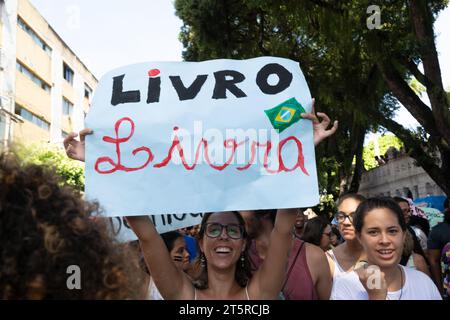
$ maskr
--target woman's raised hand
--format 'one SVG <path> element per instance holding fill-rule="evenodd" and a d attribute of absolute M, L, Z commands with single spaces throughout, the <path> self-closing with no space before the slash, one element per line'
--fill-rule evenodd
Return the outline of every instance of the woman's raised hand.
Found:
<path fill-rule="evenodd" d="M 313 133 L 314 145 L 316 146 L 322 141 L 335 133 L 338 128 L 338 120 L 334 121 L 333 126 L 329 129 L 327 129 L 331 121 L 327 114 L 319 112 L 316 115 L 314 107 L 315 103 L 315 99 L 313 99 L 312 108 L 311 113 L 301 113 L 302 118 L 312 120 L 313 122 Z M 319 122 L 319 118 L 321 119 Z"/>
<path fill-rule="evenodd" d="M 79 140 L 74 139 L 78 136 L 78 133 L 73 132 L 68 135 L 64 140 L 64 145 L 67 156 L 72 159 L 81 161 L 85 162 L 85 136 L 93 133 L 92 129 L 87 128 L 80 131 L 79 134 Z"/>

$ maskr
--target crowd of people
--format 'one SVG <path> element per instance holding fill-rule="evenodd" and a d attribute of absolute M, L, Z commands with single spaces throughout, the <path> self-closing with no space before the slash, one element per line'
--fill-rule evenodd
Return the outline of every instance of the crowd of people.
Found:
<path fill-rule="evenodd" d="M 425 217 L 405 198 L 391 198 L 379 197 L 366 199 L 359 194 L 343 194 L 337 202 L 337 212 L 308 219 L 302 208 L 246 211 L 212 212 L 204 214 L 201 225 L 159 234 L 148 216 L 126 216 L 127 223 L 138 237 L 138 241 L 123 244 L 114 239 L 97 205 L 83 201 L 81 194 L 64 185 L 51 168 L 22 164 L 11 152 L 0 155 L 0 240 L 2 244 L 0 272 L 0 299 L 173 299 L 200 300 L 209 299 L 238 300 L 271 299 L 304 300 L 352 299 L 359 300 L 394 300 L 413 299 L 436 300 L 448 297 L 449 290 L 450 230 L 450 211 L 448 197 L 445 204 L 446 211 L 444 221 L 430 230 Z M 92 131 L 87 129 L 82 132 L 79 141 L 73 133 L 64 140 L 68 157 L 84 161 L 84 136 Z M 318 114 L 322 122 L 313 114 L 307 114 L 313 122 L 315 145 L 333 133 L 338 126 L 328 129 L 330 121 L 326 115 Z M 67 266 L 78 266 L 82 271 L 81 290 L 68 289 Z"/>

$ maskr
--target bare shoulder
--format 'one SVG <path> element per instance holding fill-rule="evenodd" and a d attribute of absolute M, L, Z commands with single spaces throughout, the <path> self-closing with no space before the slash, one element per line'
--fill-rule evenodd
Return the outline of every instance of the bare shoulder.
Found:
<path fill-rule="evenodd" d="M 335 256 L 341 256 L 344 252 L 344 243 L 342 243 L 340 244 L 334 248 L 332 250 Z"/>
<path fill-rule="evenodd" d="M 310 261 L 313 262 L 318 262 L 322 263 L 327 260 L 325 252 L 319 247 L 313 244 L 307 243 L 305 241 L 306 254 L 308 262 Z"/>

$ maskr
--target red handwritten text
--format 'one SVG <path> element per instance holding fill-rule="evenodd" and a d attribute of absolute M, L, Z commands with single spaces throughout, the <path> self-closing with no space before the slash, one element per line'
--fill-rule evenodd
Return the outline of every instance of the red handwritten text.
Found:
<path fill-rule="evenodd" d="M 241 172 L 249 169 L 254 162 L 257 148 L 265 148 L 263 165 L 266 171 L 272 174 L 283 172 L 291 172 L 298 168 L 305 174 L 309 175 L 304 165 L 304 158 L 302 148 L 302 143 L 294 136 L 290 136 L 280 141 L 277 148 L 278 168 L 274 169 L 269 169 L 269 155 L 273 144 L 269 141 L 262 143 L 252 140 L 251 147 L 250 161 L 244 166 L 235 168 Z M 125 167 L 121 162 L 121 155 L 120 144 L 129 141 L 134 134 L 135 126 L 134 122 L 129 118 L 122 118 L 116 122 L 115 126 L 116 138 L 106 136 L 102 138 L 104 142 L 116 144 L 117 164 L 110 157 L 102 157 L 98 158 L 95 164 L 95 170 L 101 174 L 109 174 L 119 170 L 128 172 L 140 170 L 146 167 L 154 158 L 150 148 L 144 146 L 133 150 L 132 154 L 135 155 L 142 151 L 147 153 L 148 157 L 146 161 L 142 166 L 134 168 Z M 188 164 L 185 157 L 183 148 L 177 135 L 178 127 L 174 127 L 174 137 L 170 148 L 166 157 L 160 162 L 153 165 L 154 168 L 161 168 L 165 167 L 171 162 L 174 152 L 178 152 L 180 158 L 185 169 L 190 171 L 195 169 L 199 161 L 201 148 L 203 147 L 205 161 L 214 170 L 222 171 L 230 165 L 236 153 L 237 148 L 245 144 L 246 141 L 237 142 L 235 139 L 228 139 L 224 141 L 224 148 L 232 150 L 226 161 L 221 165 L 216 165 L 211 162 L 208 150 L 208 141 L 202 138 L 196 149 L 194 159 L 192 164 Z M 285 144 L 292 140 L 296 145 L 298 154 L 296 164 L 291 168 L 287 168 L 284 163 L 282 155 L 282 151 Z M 131 126 L 130 134 L 124 138 L 119 138 L 119 128 L 124 121 L 129 122 Z M 113 167 L 108 170 L 100 170 L 100 164 L 105 162 L 109 163 Z"/>

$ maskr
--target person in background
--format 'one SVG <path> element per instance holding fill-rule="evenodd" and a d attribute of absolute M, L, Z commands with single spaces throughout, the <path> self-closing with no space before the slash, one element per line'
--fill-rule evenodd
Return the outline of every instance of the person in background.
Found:
<path fill-rule="evenodd" d="M 195 228 L 192 225 L 191 227 L 183 228 L 183 237 L 186 244 L 187 250 L 189 254 L 189 262 L 191 263 L 196 259 L 198 255 L 197 248 L 198 246 L 197 241 L 195 236 L 190 235 L 191 231 Z"/>
<path fill-rule="evenodd" d="M 362 195 L 351 193 L 340 196 L 337 205 L 338 211 L 335 217 L 338 223 L 339 232 L 344 240 L 344 242 L 336 247 L 327 251 L 327 255 L 331 273 L 334 283 L 338 277 L 342 276 L 356 268 L 358 264 L 365 261 L 365 253 L 360 243 L 356 237 L 355 229 L 353 224 L 354 214 L 358 206 L 365 199 Z"/>
<path fill-rule="evenodd" d="M 184 272 L 188 272 L 190 267 L 189 259 L 189 255 L 184 238 L 182 234 L 176 231 L 172 231 L 161 234 L 161 238 L 162 238 L 169 252 L 171 258 L 177 269 Z M 148 296 L 150 300 L 164 300 L 155 284 L 149 271 L 148 292 Z"/>
<path fill-rule="evenodd" d="M 418 254 L 413 251 L 414 245 L 413 239 L 410 233 L 406 231 L 405 237 L 405 241 L 402 255 L 403 257 L 405 256 L 409 257 L 405 265 L 406 267 L 410 267 L 422 272 L 430 276 L 430 273 L 428 265 L 426 261 L 422 256 Z"/>
<path fill-rule="evenodd" d="M 340 244 L 342 243 L 340 234 L 338 229 L 333 225 L 331 225 L 332 234 L 331 235 L 330 239 L 331 243 L 330 245 L 331 249 L 335 248 L 336 247 Z"/>
<path fill-rule="evenodd" d="M 84 201 L 81 194 L 65 184 L 52 168 L 40 165 L 22 165 L 13 153 L 1 153 L 0 158 L 0 284 L 0 299 L 28 300 L 33 299 L 54 299 L 58 300 L 77 299 L 143 299 L 140 289 L 142 281 L 140 277 L 138 260 L 136 255 L 131 254 L 125 245 L 119 243 L 114 239 L 107 219 L 95 219 L 99 214 L 98 205 Z"/>
<path fill-rule="evenodd" d="M 409 224 L 412 228 L 413 229 L 422 249 L 425 253 L 426 255 L 427 249 L 427 243 L 428 237 L 430 230 L 430 225 L 428 220 L 422 217 L 415 215 L 411 215 Z"/>
<path fill-rule="evenodd" d="M 317 217 L 309 219 L 304 229 L 303 235 L 300 237 L 304 241 L 313 244 L 321 248 L 324 252 L 330 249 L 331 241 L 332 230 L 330 224 L 322 217 Z"/>
<path fill-rule="evenodd" d="M 302 210 L 300 210 L 297 215 L 295 225 L 295 235 L 300 238 L 301 238 L 302 235 L 304 230 L 304 227 L 307 221 L 307 217 Z"/>
<path fill-rule="evenodd" d="M 397 197 L 392 198 L 395 200 L 402 210 L 407 227 L 407 231 L 411 234 L 413 241 L 413 252 L 418 254 L 422 256 L 425 260 L 428 265 L 427 258 L 418 238 L 417 239 L 416 233 L 409 223 L 411 218 L 412 213 L 412 209 L 410 203 L 407 198 Z M 407 263 L 410 257 L 405 252 L 400 263 L 401 265 L 406 266 Z"/>
<path fill-rule="evenodd" d="M 396 202 L 390 198 L 370 198 L 359 205 L 354 216 L 354 225 L 357 237 L 363 247 L 366 254 L 367 264 L 337 279 L 333 288 L 332 299 L 337 300 L 442 300 L 439 292 L 433 282 L 427 275 L 412 268 L 408 268 L 400 265 L 406 233 L 406 224 L 402 210 Z M 374 281 L 375 274 L 378 280 Z"/>
<path fill-rule="evenodd" d="M 429 235 L 427 244 L 428 248 L 428 253 L 430 264 L 432 276 L 435 283 L 438 287 L 442 294 L 444 292 L 443 277 L 443 271 L 448 272 L 447 270 L 441 270 L 441 260 L 444 259 L 447 252 L 443 250 L 446 245 L 450 242 L 450 209 L 449 198 L 447 197 L 444 202 L 444 221 L 441 223 L 433 227 Z"/>
<path fill-rule="evenodd" d="M 286 275 L 282 289 L 282 293 L 283 299 L 290 300 L 328 300 L 330 295 L 332 282 L 330 274 L 328 272 L 328 264 L 324 252 L 319 247 L 305 242 L 295 235 L 289 255 L 289 261 Z M 274 227 L 276 212 L 269 210 L 261 210 L 257 211 L 240 211 L 245 220 L 247 228 L 251 234 L 252 238 L 248 250 L 252 272 L 256 272 L 260 267 L 266 258 L 268 247 L 270 243 L 269 237 Z M 300 213 L 297 213 L 297 220 Z"/>

